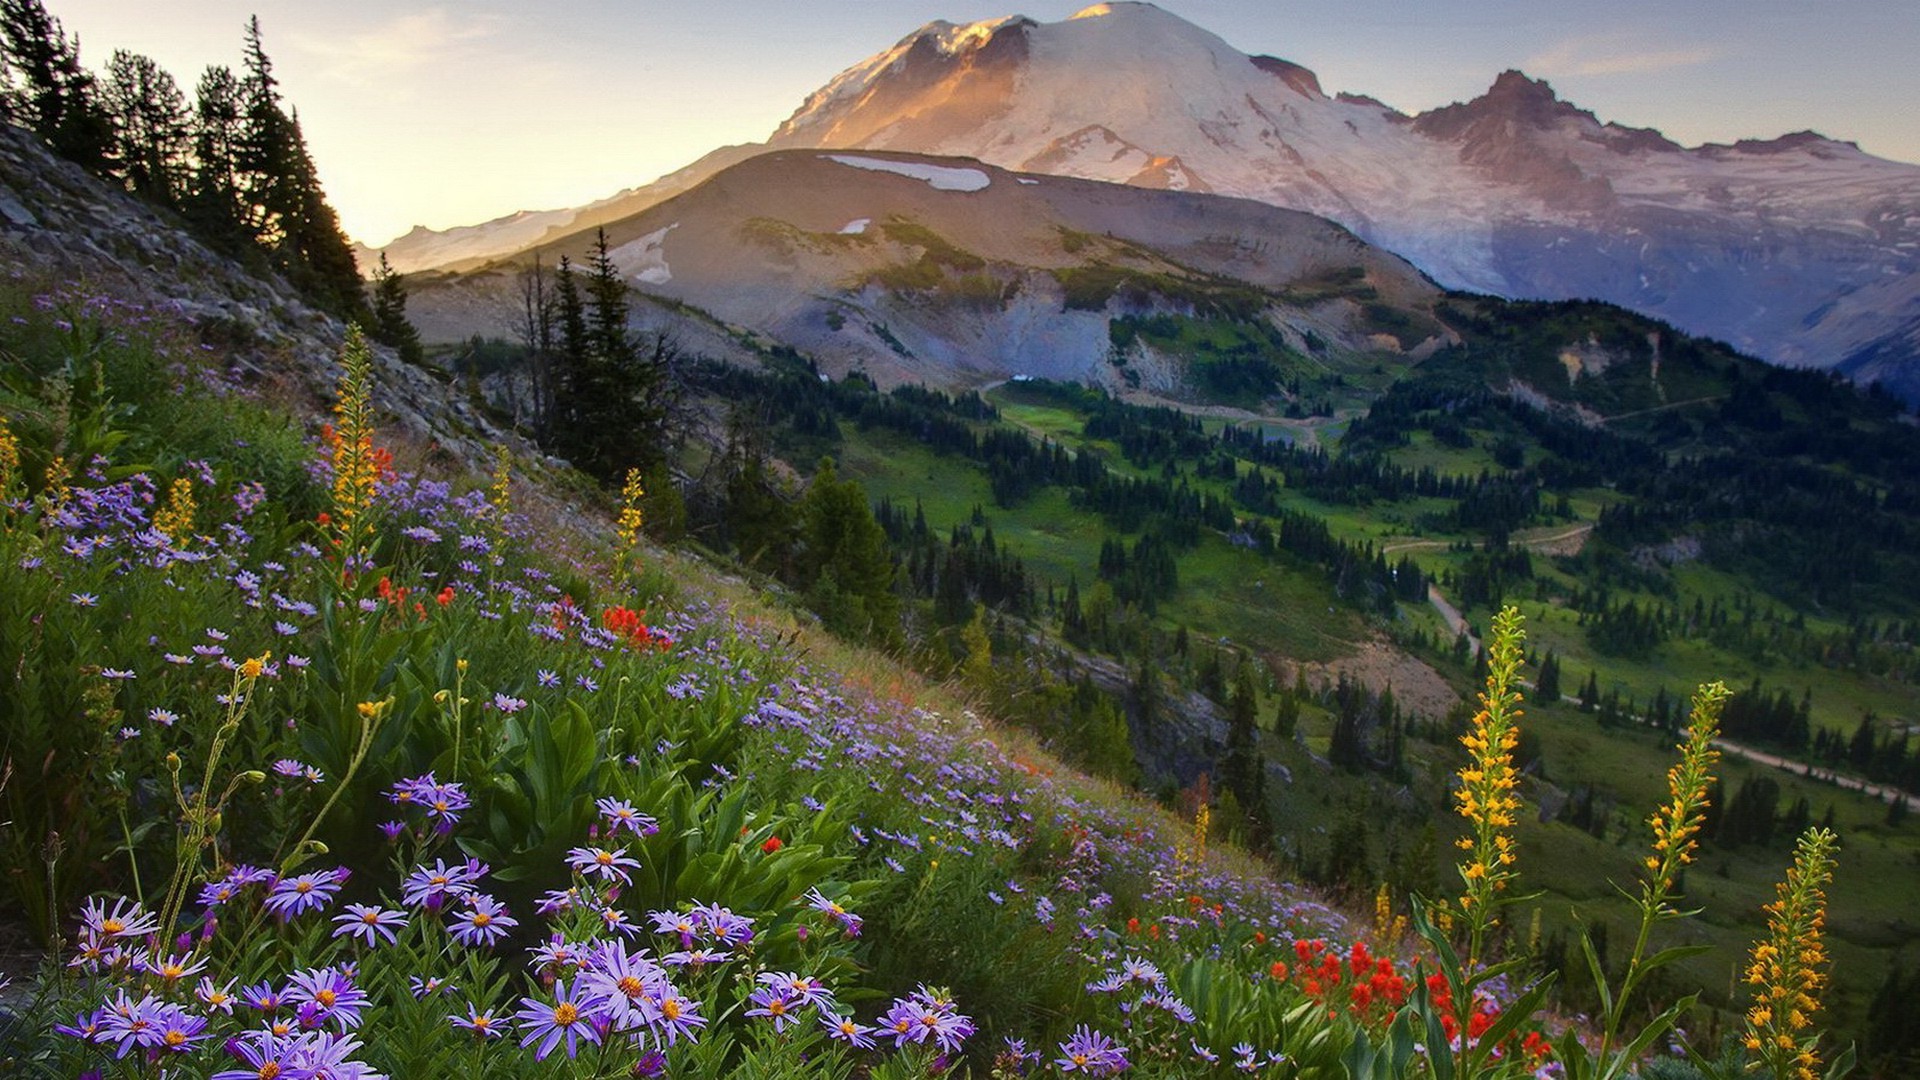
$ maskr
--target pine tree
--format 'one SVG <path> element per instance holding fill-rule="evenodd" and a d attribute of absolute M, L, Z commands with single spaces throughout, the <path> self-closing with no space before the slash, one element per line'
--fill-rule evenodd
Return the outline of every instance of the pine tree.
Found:
<path fill-rule="evenodd" d="M 115 133 L 114 154 L 127 187 L 134 193 L 166 206 L 179 206 L 186 193 L 188 157 L 192 146 L 192 131 L 186 99 L 171 75 L 149 57 L 118 49 L 109 62 L 101 97 Z"/>
<path fill-rule="evenodd" d="M 292 135 L 287 115 L 281 110 L 277 79 L 273 76 L 271 59 L 265 53 L 258 16 L 252 16 L 246 28 L 243 76 L 238 80 L 238 134 L 233 151 L 237 184 L 244 206 L 246 231 L 271 252 L 278 248 L 284 235 L 284 219 L 295 201 L 289 191 L 288 168 L 291 157 Z"/>
<path fill-rule="evenodd" d="M 823 459 L 801 506 L 803 552 L 801 558 L 802 586 L 831 630 L 886 646 L 897 644 L 901 633 L 898 598 L 893 593 L 894 572 L 885 534 L 872 514 L 863 487 L 855 480 L 839 480 L 832 459 Z"/>
<path fill-rule="evenodd" d="M 282 239 L 277 252 L 280 267 L 294 284 L 319 306 L 347 318 L 363 319 L 366 313 L 364 286 L 352 249 L 341 228 L 336 213 L 325 199 L 313 160 L 309 153 L 296 115 L 287 121 L 287 153 L 279 191 L 287 202 L 280 224 Z"/>
<path fill-rule="evenodd" d="M 1535 685 L 1532 697 L 1536 703 L 1549 704 L 1559 701 L 1561 696 L 1560 681 L 1560 668 L 1556 653 L 1549 649 L 1544 661 L 1540 664 L 1535 680 Z"/>
<path fill-rule="evenodd" d="M 216 64 L 207 68 L 196 87 L 193 123 L 193 170 L 186 189 L 184 212 L 198 235 L 218 250 L 236 256 L 255 250 L 239 173 L 240 144 L 243 138 L 241 85 L 230 69 Z"/>
<path fill-rule="evenodd" d="M 383 251 L 374 276 L 372 305 L 373 325 L 371 336 L 378 341 L 396 349 L 401 359 L 410 363 L 419 363 L 425 358 L 419 335 L 406 316 L 407 295 L 404 275 L 394 272 Z"/>
<path fill-rule="evenodd" d="M 22 84 L 8 94 L 8 114 L 44 140 L 57 154 L 105 176 L 112 172 L 114 135 L 112 121 L 101 106 L 94 77 L 80 64 L 78 39 L 68 37 L 60 22 L 49 14 L 40 0 L 0 0 L 0 55 L 8 72 L 22 79 Z"/>

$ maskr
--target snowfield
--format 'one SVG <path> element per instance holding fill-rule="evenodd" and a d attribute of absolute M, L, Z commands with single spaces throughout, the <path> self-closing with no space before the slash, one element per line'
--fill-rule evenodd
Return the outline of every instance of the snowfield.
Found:
<path fill-rule="evenodd" d="M 972 168 L 943 166 L 846 155 L 827 155 L 828 160 L 855 168 L 892 173 L 920 180 L 939 190 L 965 192 L 979 191 L 989 186 L 990 180 L 984 171 Z"/>

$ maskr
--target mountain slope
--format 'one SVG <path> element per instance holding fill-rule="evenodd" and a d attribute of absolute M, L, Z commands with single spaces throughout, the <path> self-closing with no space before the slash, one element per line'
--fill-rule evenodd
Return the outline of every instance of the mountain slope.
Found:
<path fill-rule="evenodd" d="M 1249 201 L 1014 174 L 969 161 L 906 155 L 789 151 L 754 157 L 678 197 L 606 227 L 613 260 L 643 290 L 814 356 L 830 371 L 861 368 L 885 382 L 922 381 L 944 385 L 1026 374 L 1178 392 L 1187 379 L 1178 362 L 1143 345 L 1117 353 L 1112 320 L 1158 316 L 1231 322 L 1251 327 L 1306 374 L 1334 372 L 1350 354 L 1388 355 L 1434 347 L 1446 334 L 1430 314 L 1440 291 L 1403 260 L 1372 247 L 1331 222 Z M 418 286 L 410 308 L 429 337 L 448 341 L 505 327 L 478 321 L 483 297 L 494 297 L 494 319 L 508 318 L 514 265 Z M 591 236 L 576 233 L 552 249 L 582 260 Z"/>
<path fill-rule="evenodd" d="M 1920 395 L 1920 374 L 1913 373 L 1920 293 L 1920 166 L 1876 159 L 1845 143 L 1802 132 L 1770 141 L 1683 148 L 1655 132 L 1602 123 L 1518 72 L 1506 72 L 1477 100 L 1408 117 L 1366 97 L 1325 94 L 1312 72 L 1281 59 L 1247 56 L 1216 36 L 1149 5 L 1115 2 L 1051 24 L 1015 16 L 968 25 L 934 22 L 828 82 L 768 139 L 767 148 L 851 147 L 970 157 L 1003 167 L 1143 186 L 1229 194 L 1320 214 L 1405 257 L 1445 285 L 1519 298 L 1604 298 L 1777 362 L 1880 377 Z M 662 180 L 575 215 L 546 238 L 630 214 L 688 187 L 755 148 L 731 147 Z M 465 236 L 461 250 L 468 260 L 523 249 L 524 234 Z M 429 264 L 419 244 L 396 244 L 388 253 L 402 269 Z"/>

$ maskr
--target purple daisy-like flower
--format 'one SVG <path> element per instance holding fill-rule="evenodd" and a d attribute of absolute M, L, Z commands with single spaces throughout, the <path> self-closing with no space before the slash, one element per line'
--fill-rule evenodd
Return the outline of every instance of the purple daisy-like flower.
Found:
<path fill-rule="evenodd" d="M 331 1023 L 343 1030 L 356 1028 L 362 1020 L 361 1012 L 368 1004 L 368 995 L 355 985 L 343 969 L 330 967 L 294 973 L 290 978 L 285 996 L 288 1003 L 295 1005 L 303 1027 L 311 1028 Z"/>
<path fill-rule="evenodd" d="M 299 874 L 291 878 L 282 878 L 272 885 L 264 902 L 265 909 L 284 922 L 308 913 L 325 910 L 341 887 L 341 872 L 336 869 Z"/>
<path fill-rule="evenodd" d="M 1054 1061 L 1063 1072 L 1081 1072 L 1090 1076 L 1101 1077 L 1114 1075 L 1128 1067 L 1125 1048 L 1103 1034 L 1092 1030 L 1086 1025 L 1080 1025 L 1067 1040 L 1059 1044 L 1061 1056 Z"/>
<path fill-rule="evenodd" d="M 332 921 L 338 925 L 332 937 L 352 936 L 370 947 L 376 947 L 383 941 L 388 944 L 395 943 L 397 930 L 406 926 L 409 921 L 403 911 L 383 909 L 375 905 L 351 903 L 346 905 L 345 913 L 334 917 Z"/>
<path fill-rule="evenodd" d="M 215 983 L 211 977 L 203 976 L 199 981 L 195 989 L 195 998 L 212 1011 L 231 1015 L 238 999 L 234 991 L 235 980 L 230 980 L 223 985 Z"/>
<path fill-rule="evenodd" d="M 145 910 L 139 902 L 125 897 L 116 897 L 110 911 L 102 898 L 89 899 L 83 906 L 82 913 L 81 936 L 97 939 L 143 937 L 160 929 L 158 918 Z"/>
<path fill-rule="evenodd" d="M 174 1004 L 165 1004 L 155 1011 L 155 1023 L 159 1030 L 159 1037 L 155 1045 L 163 1051 L 175 1053 L 184 1053 L 193 1050 L 205 1036 L 208 1019 Z"/>
<path fill-rule="evenodd" d="M 518 925 L 517 920 L 507 914 L 505 906 L 492 897 L 482 894 L 474 894 L 466 899 L 465 909 L 448 917 L 449 930 L 454 939 L 464 946 L 477 947 L 495 944 L 507 935 L 510 930 Z"/>
<path fill-rule="evenodd" d="M 607 797 L 596 800 L 596 808 L 608 824 L 610 833 L 616 833 L 624 828 L 639 836 L 653 835 L 658 832 L 658 825 L 655 819 L 638 811 L 630 802 Z"/>
<path fill-rule="evenodd" d="M 490 1010 L 482 1010 L 470 1005 L 466 1015 L 449 1015 L 447 1018 L 455 1028 L 472 1033 L 476 1038 L 484 1041 L 501 1037 L 509 1030 L 510 1024 L 504 1019 L 494 1016 Z"/>
<path fill-rule="evenodd" d="M 99 1014 L 99 1026 L 93 1037 L 95 1041 L 104 1044 L 116 1044 L 115 1057 L 123 1058 L 136 1047 L 145 1048 L 158 1045 L 162 1037 L 161 1020 L 163 1003 L 149 994 L 137 1000 L 132 999 L 121 989 L 115 998 L 108 1001 Z"/>
<path fill-rule="evenodd" d="M 229 1053 L 247 1067 L 214 1072 L 209 1080 L 254 1080 L 292 1075 L 287 1067 L 301 1040 L 269 1031 L 257 1030 L 247 1032 L 228 1040 L 225 1047 Z"/>
<path fill-rule="evenodd" d="M 610 849 L 597 847 L 575 847 L 567 852 L 567 862 L 577 872 L 586 877 L 599 877 L 609 881 L 616 880 L 624 884 L 632 883 L 626 868 L 639 869 L 641 863 L 625 854 L 625 848 Z"/>
<path fill-rule="evenodd" d="M 749 1017 L 765 1017 L 773 1023 L 776 1032 L 784 1031 L 787 1026 L 797 1022 L 800 1004 L 791 998 L 782 987 L 763 987 L 752 994 L 749 999 L 750 1009 L 744 1014 Z"/>
<path fill-rule="evenodd" d="M 756 979 L 761 985 L 782 990 L 796 1006 L 832 1007 L 833 1001 L 831 993 L 824 984 L 815 978 L 787 972 L 763 972 Z"/>
<path fill-rule="evenodd" d="M 822 1010 L 820 1015 L 821 1023 L 832 1039 L 843 1042 L 857 1049 L 871 1049 L 875 1044 L 872 1034 L 873 1029 L 856 1022 L 849 1017 Z"/>
<path fill-rule="evenodd" d="M 580 994 L 578 982 L 570 986 L 566 980 L 558 980 L 553 987 L 554 1001 L 546 1002 L 530 997 L 522 997 L 522 1006 L 514 1017 L 524 1032 L 520 1043 L 523 1047 L 538 1043 L 535 1052 L 536 1061 L 545 1059 L 564 1039 L 567 1056 L 571 1059 L 577 1055 L 578 1041 L 583 1039 L 598 1046 L 602 1035 L 593 1021 L 601 1009 L 598 999 Z"/>
<path fill-rule="evenodd" d="M 464 865 L 448 866 L 445 861 L 437 859 L 432 867 L 418 867 L 402 882 L 402 901 L 409 906 L 423 906 L 436 911 L 450 899 L 473 894 L 477 891 L 475 882 L 479 875 L 477 863 L 470 862 Z"/>
<path fill-rule="evenodd" d="M 844 932 L 850 936 L 857 937 L 863 924 L 861 917 L 846 910 L 841 904 L 828 898 L 821 893 L 817 887 L 809 891 L 806 900 L 810 907 L 840 924 Z"/>

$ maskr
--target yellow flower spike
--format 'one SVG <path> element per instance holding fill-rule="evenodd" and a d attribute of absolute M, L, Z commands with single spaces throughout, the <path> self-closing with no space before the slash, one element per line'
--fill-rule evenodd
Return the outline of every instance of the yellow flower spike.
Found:
<path fill-rule="evenodd" d="M 6 498 L 21 474 L 21 454 L 19 441 L 11 431 L 5 419 L 0 416 L 0 499 Z"/>
<path fill-rule="evenodd" d="M 1460 814 L 1470 823 L 1471 835 L 1458 843 L 1473 854 L 1459 868 L 1465 887 L 1459 906 L 1469 930 L 1468 968 L 1478 967 L 1487 935 L 1496 922 L 1497 896 L 1514 876 L 1511 838 L 1500 830 L 1512 827 L 1519 801 L 1513 793 L 1519 780 L 1510 752 L 1519 739 L 1516 724 L 1521 715 L 1518 680 L 1524 634 L 1518 609 L 1509 606 L 1495 616 L 1488 645 L 1488 678 L 1480 709 L 1461 741 L 1471 759 L 1459 772 L 1460 788 L 1454 793 Z"/>
<path fill-rule="evenodd" d="M 169 490 L 167 501 L 154 518 L 154 528 L 176 544 L 181 543 L 192 536 L 197 510 L 191 479 L 181 477 L 174 480 Z"/>
<path fill-rule="evenodd" d="M 343 373 L 338 388 L 332 449 L 333 480 L 330 522 L 328 526 L 342 562 L 342 574 L 358 551 L 379 478 L 380 466 L 373 442 L 372 379 L 372 354 L 358 326 L 349 326 L 342 354 Z"/>
<path fill-rule="evenodd" d="M 1825 920 L 1825 896 L 1821 886 L 1831 882 L 1838 843 L 1832 831 L 1814 827 L 1798 838 L 1794 862 L 1783 881 L 1776 886 L 1776 900 L 1764 907 L 1769 917 L 1769 937 L 1753 947 L 1746 981 L 1759 987 L 1756 1006 L 1748 1011 L 1745 1044 L 1777 1078 L 1812 1076 L 1818 1064 L 1818 1030 L 1809 1031 L 1819 1006 L 1816 991 L 1825 985 L 1827 957 L 1820 932 Z"/>

